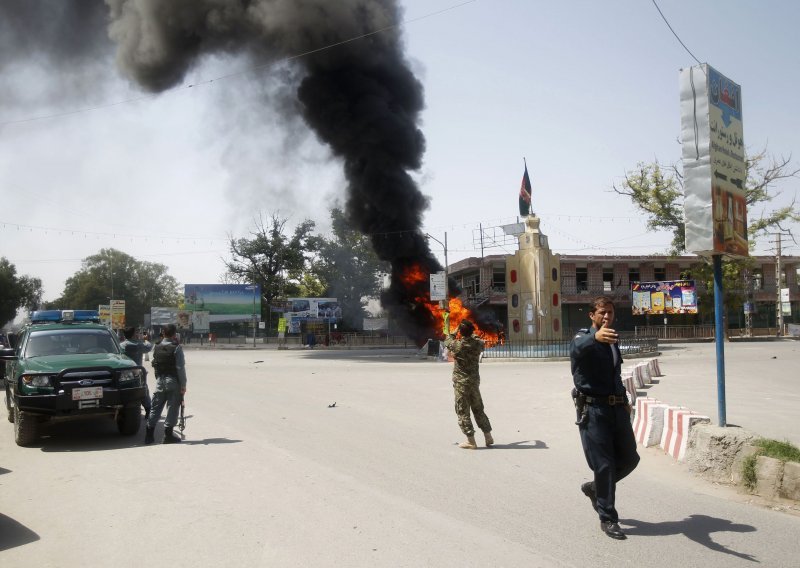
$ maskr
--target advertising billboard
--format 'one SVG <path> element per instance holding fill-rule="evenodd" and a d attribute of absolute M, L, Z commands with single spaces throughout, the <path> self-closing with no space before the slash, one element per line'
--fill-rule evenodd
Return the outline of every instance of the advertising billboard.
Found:
<path fill-rule="evenodd" d="M 679 281 L 635 282 L 631 283 L 632 311 L 633 315 L 664 314 L 697 314 L 697 295 L 694 280 L 681 280 Z"/>
<path fill-rule="evenodd" d="M 680 94 L 682 157 L 684 182 L 684 207 L 687 250 L 702 255 L 724 254 L 734 256 L 748 256 L 747 220 L 745 186 L 747 177 L 742 118 L 742 88 L 707 64 L 680 70 Z"/>
<path fill-rule="evenodd" d="M 125 300 L 110 300 L 111 327 L 115 330 L 124 329 L 126 325 L 126 313 L 125 315 L 126 307 Z"/>
<path fill-rule="evenodd" d="M 190 312 L 208 312 L 208 323 L 217 322 L 250 321 L 254 319 L 261 320 L 261 290 L 260 285 L 243 284 L 186 284 L 184 288 L 184 311 Z"/>
<path fill-rule="evenodd" d="M 286 317 L 299 318 L 311 318 L 335 321 L 341 318 L 341 309 L 336 298 L 288 298 L 291 303 L 291 311 L 286 313 Z"/>

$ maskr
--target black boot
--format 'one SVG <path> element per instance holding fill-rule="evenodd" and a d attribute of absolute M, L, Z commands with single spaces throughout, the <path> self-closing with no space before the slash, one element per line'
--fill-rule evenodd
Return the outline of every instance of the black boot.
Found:
<path fill-rule="evenodd" d="M 150 444 L 154 442 L 154 428 L 151 428 L 147 427 L 146 426 L 144 443 L 146 444 Z"/>
<path fill-rule="evenodd" d="M 173 434 L 173 427 L 165 428 L 163 444 L 181 443 L 181 439 Z"/>

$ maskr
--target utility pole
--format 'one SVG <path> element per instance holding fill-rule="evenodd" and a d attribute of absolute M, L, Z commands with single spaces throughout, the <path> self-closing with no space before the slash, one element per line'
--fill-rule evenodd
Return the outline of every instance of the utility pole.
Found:
<path fill-rule="evenodd" d="M 781 282 L 782 278 L 781 257 L 781 243 L 782 245 L 781 233 L 774 233 L 776 240 L 776 293 L 777 297 L 776 306 L 777 337 L 783 335 L 783 318 L 781 296 Z"/>

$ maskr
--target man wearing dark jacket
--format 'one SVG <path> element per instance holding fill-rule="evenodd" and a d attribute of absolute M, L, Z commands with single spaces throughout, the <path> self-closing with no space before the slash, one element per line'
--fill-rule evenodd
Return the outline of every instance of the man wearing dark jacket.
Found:
<path fill-rule="evenodd" d="M 146 423 L 145 444 L 154 443 L 154 431 L 165 405 L 167 406 L 167 415 L 164 421 L 165 433 L 163 443 L 167 444 L 181 442 L 180 438 L 173 435 L 173 428 L 177 422 L 182 398 L 186 391 L 187 379 L 186 375 L 184 354 L 181 346 L 176 339 L 176 325 L 169 324 L 163 328 L 164 338 L 153 349 L 152 363 L 156 378 L 156 390 L 153 397 L 151 413 Z"/>
<path fill-rule="evenodd" d="M 604 295 L 594 299 L 589 307 L 589 314 L 592 324 L 591 328 L 581 329 L 573 339 L 570 346 L 571 371 L 579 399 L 585 401 L 585 417 L 579 426 L 582 445 L 588 465 L 594 473 L 594 481 L 581 485 L 581 490 L 590 500 L 600 519 L 602 531 L 612 538 L 619 539 L 626 538 L 619 526 L 615 500 L 616 483 L 633 471 L 639 462 L 639 458 L 630 418 L 630 408 L 621 377 L 622 356 L 618 344 L 618 335 L 612 327 L 615 313 L 612 300 Z"/>

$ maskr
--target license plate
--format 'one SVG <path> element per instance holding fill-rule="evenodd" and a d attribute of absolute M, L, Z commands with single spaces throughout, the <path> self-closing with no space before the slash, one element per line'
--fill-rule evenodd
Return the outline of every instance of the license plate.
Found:
<path fill-rule="evenodd" d="M 97 399 L 102 398 L 103 394 L 103 386 L 98 386 L 96 387 L 86 387 L 74 388 L 72 392 L 72 400 L 84 400 Z"/>

